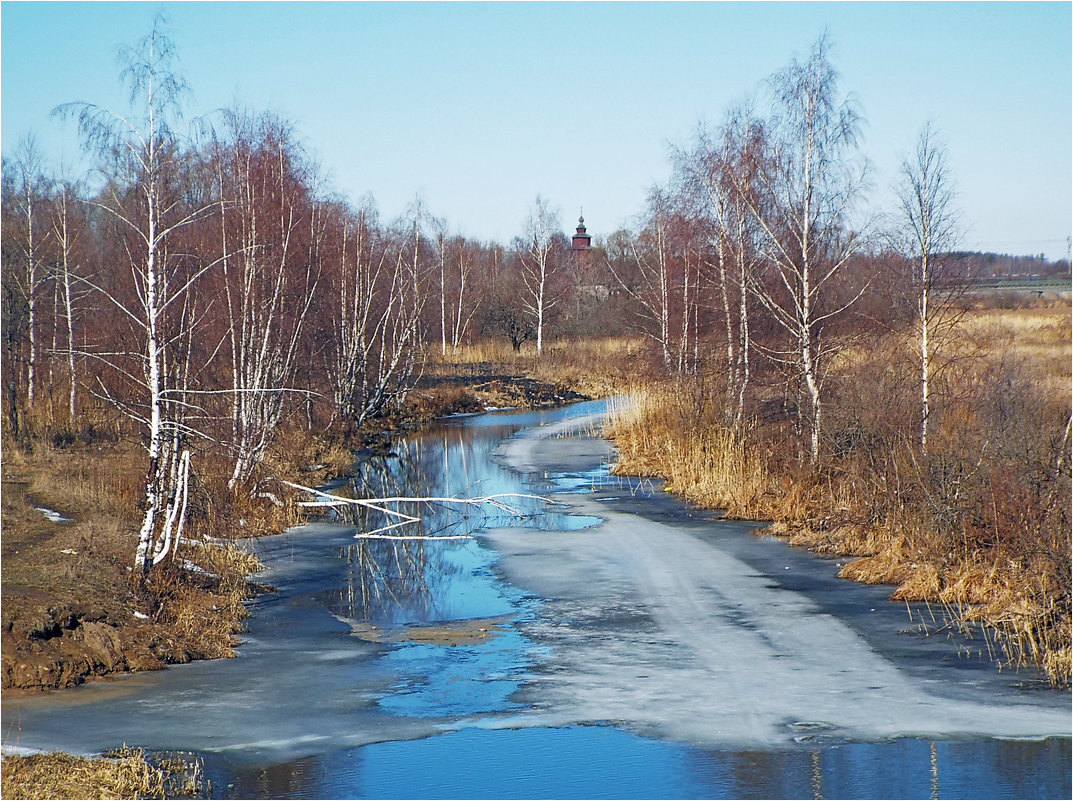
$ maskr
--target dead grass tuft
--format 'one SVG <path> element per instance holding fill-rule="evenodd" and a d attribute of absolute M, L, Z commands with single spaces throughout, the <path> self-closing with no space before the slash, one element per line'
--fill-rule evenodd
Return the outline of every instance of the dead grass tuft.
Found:
<path fill-rule="evenodd" d="M 711 411 L 700 406 L 693 397 L 674 388 L 650 388 L 634 389 L 625 402 L 614 405 L 609 432 L 619 452 L 614 471 L 619 474 L 648 475 L 666 479 L 668 489 L 704 507 L 722 509 L 730 516 L 748 519 L 771 517 L 767 513 L 779 495 L 763 459 L 756 457 L 757 450 L 750 447 L 748 432 L 723 425 L 711 418 Z"/>
<path fill-rule="evenodd" d="M 4 798 L 37 799 L 60 799 L 199 798 L 208 797 L 209 786 L 199 761 L 190 762 L 176 757 L 149 759 L 142 750 L 125 748 L 104 757 L 96 758 L 77 757 L 61 753 L 36 754 L 29 756 L 4 756 L 2 763 L 2 794 Z"/>

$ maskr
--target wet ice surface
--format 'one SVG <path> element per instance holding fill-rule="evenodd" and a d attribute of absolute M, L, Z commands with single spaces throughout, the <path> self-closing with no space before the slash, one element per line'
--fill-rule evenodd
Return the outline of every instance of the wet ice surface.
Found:
<path fill-rule="evenodd" d="M 524 613 L 530 602 L 493 574 L 494 553 L 479 541 L 405 542 L 354 540 L 355 527 L 376 528 L 383 520 L 359 518 L 310 524 L 250 544 L 269 568 L 257 579 L 276 588 L 250 602 L 251 617 L 235 659 L 174 666 L 164 671 L 125 676 L 49 695 L 4 699 L 5 746 L 93 753 L 128 744 L 153 749 L 191 750 L 221 754 L 233 765 L 281 762 L 369 743 L 425 737 L 444 730 L 462 716 L 512 714 L 520 707 L 511 698 L 542 650 L 509 626 L 485 643 L 458 646 L 369 642 L 351 634 L 352 624 L 359 622 L 387 629 Z M 464 496 L 532 492 L 522 478 L 492 464 L 490 452 L 520 425 L 565 414 L 561 411 L 541 416 L 530 413 L 486 416 L 443 427 L 396 444 L 397 456 L 363 462 L 348 489 L 365 496 L 403 495 Z M 471 533 L 486 525 L 520 524 L 536 535 L 541 528 L 577 529 L 599 523 L 598 519 L 564 514 L 560 508 L 536 515 L 544 504 L 531 498 L 515 502 L 528 516 L 516 519 L 493 510 L 460 516 L 442 508 L 421 509 L 425 522 L 417 533 L 434 535 Z"/>
<path fill-rule="evenodd" d="M 510 582 L 548 600 L 522 632 L 553 650 L 550 659 L 526 686 L 524 696 L 547 725 L 602 720 L 621 722 L 643 733 L 704 745 L 774 746 L 807 739 L 874 740 L 897 736 L 941 737 L 975 735 L 1033 737 L 1070 734 L 1068 697 L 1007 687 L 992 666 L 958 668 L 943 660 L 957 658 L 954 646 L 938 661 L 899 666 L 896 650 L 912 650 L 911 634 L 899 635 L 885 614 L 877 622 L 890 636 L 908 641 L 874 648 L 855 627 L 828 613 L 806 593 L 786 588 L 779 575 L 762 571 L 719 548 L 721 542 L 605 509 L 608 522 L 583 536 L 561 535 L 534 539 L 496 530 L 489 538 L 501 555 L 500 568 Z M 789 572 L 809 570 L 789 553 L 782 560 Z M 580 510 L 596 512 L 594 503 L 578 501 Z M 909 617 L 900 609 L 904 628 Z"/>
<path fill-rule="evenodd" d="M 893 737 L 1029 737 L 1070 736 L 1069 694 L 1024 689 L 1040 680 L 1035 674 L 1000 674 L 982 652 L 987 643 L 921 636 L 919 619 L 911 621 L 906 607 L 886 602 L 887 589 L 865 587 L 832 578 L 836 565 L 750 534 L 753 524 L 683 520 L 681 507 L 667 519 L 631 513 L 620 501 L 601 502 L 595 497 L 572 496 L 575 512 L 605 518 L 604 524 L 581 533 L 562 532 L 533 539 L 516 530 L 494 530 L 487 537 L 501 557 L 497 566 L 509 583 L 545 600 L 523 632 L 552 649 L 551 657 L 526 685 L 523 696 L 544 724 L 559 725 L 598 720 L 615 721 L 643 733 L 702 745 L 775 746 L 807 740 L 876 740 Z M 545 461 L 569 420 L 513 437 L 497 453 L 506 464 L 528 474 Z M 576 440 L 569 457 L 581 460 L 585 440 Z M 596 443 L 594 456 L 603 457 L 602 443 Z"/>
<path fill-rule="evenodd" d="M 555 502 L 547 515 L 534 500 L 518 501 L 528 516 L 518 521 L 492 512 L 462 516 L 424 508 L 421 534 L 475 534 L 477 539 L 427 543 L 354 540 L 355 527 L 370 530 L 384 521 L 361 516 L 304 526 L 256 543 L 276 592 L 257 597 L 238 657 L 99 683 L 42 698 L 4 703 L 5 744 L 89 752 L 124 744 L 207 753 L 218 793 L 235 797 L 867 797 L 890 796 L 1069 797 L 1070 695 L 1038 689 L 1038 675 L 996 672 L 980 639 L 965 643 L 918 631 L 928 609 L 887 603 L 888 589 L 839 581 L 836 564 L 752 535 L 749 524 L 714 522 L 639 483 L 608 475 L 609 446 L 590 437 L 602 406 L 584 404 L 551 413 L 512 413 L 466 418 L 398 443 L 397 456 L 363 463 L 348 488 L 354 494 L 486 495 L 498 492 L 549 493 Z M 488 639 L 447 644 L 406 639 L 406 634 L 454 620 L 497 619 Z M 369 631 L 390 633 L 392 641 L 376 641 Z M 994 737 L 1033 737 L 1021 743 Z"/>

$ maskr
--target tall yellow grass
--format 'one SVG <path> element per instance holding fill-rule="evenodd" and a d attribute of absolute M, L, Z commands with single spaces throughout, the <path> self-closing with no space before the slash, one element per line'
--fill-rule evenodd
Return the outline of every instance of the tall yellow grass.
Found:
<path fill-rule="evenodd" d="M 754 448 L 749 446 L 746 432 L 715 423 L 690 404 L 685 395 L 671 387 L 633 389 L 624 399 L 612 403 L 609 433 L 620 453 L 614 470 L 621 474 L 656 476 L 665 479 L 667 489 L 703 507 L 721 509 L 729 516 L 741 518 L 759 518 L 770 512 L 775 494 L 774 480 Z"/>
<path fill-rule="evenodd" d="M 200 761 L 190 764 L 179 758 L 167 758 L 150 761 L 142 750 L 124 748 L 106 757 L 86 758 L 60 753 L 37 754 L 30 756 L 4 756 L 2 763 L 2 796 L 9 799 L 160 798 L 206 798 L 207 784 Z"/>
<path fill-rule="evenodd" d="M 840 449 L 814 468 L 793 458 L 792 432 L 777 423 L 728 428 L 704 386 L 665 382 L 632 390 L 627 400 L 614 408 L 610 432 L 620 452 L 616 472 L 662 477 L 669 490 L 702 507 L 723 510 L 728 517 L 773 520 L 769 530 L 820 552 L 863 557 L 847 565 L 840 575 L 857 581 L 894 584 L 893 599 L 940 603 L 954 621 L 986 623 L 996 655 L 1012 665 L 1038 664 L 1056 686 L 1071 683 L 1069 442 L 1058 459 L 1048 443 L 1058 443 L 1070 415 L 1071 329 L 1069 305 L 1013 310 L 974 310 L 965 320 L 954 347 L 967 363 L 949 375 L 943 411 L 926 458 L 918 453 L 911 385 L 890 376 L 905 339 L 894 332 L 885 342 L 843 354 L 832 371 L 844 390 L 827 419 Z"/>

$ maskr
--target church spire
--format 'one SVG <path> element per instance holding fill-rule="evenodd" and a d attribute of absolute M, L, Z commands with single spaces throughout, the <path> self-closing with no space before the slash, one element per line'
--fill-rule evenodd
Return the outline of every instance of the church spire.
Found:
<path fill-rule="evenodd" d="M 589 250 L 591 246 L 591 237 L 586 231 L 582 208 L 582 213 L 580 214 L 576 233 L 573 235 L 571 249 L 575 251 L 582 251 Z"/>

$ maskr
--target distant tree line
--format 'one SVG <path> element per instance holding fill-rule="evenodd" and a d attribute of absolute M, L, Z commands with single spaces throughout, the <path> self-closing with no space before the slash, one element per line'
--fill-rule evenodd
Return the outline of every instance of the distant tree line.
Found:
<path fill-rule="evenodd" d="M 1068 259 L 1048 260 L 1046 254 L 1019 256 L 988 252 L 966 251 L 954 251 L 945 255 L 953 262 L 971 279 L 982 280 L 993 278 L 1060 277 L 1070 275 L 1070 264 Z"/>

